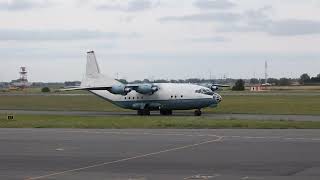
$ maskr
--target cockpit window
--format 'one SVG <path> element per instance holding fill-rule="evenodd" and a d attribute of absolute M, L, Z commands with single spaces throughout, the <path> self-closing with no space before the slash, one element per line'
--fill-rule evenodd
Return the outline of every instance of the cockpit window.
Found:
<path fill-rule="evenodd" d="M 194 91 L 197 93 L 211 95 L 215 94 L 214 93 L 213 91 L 209 89 L 201 88 L 201 89 Z"/>

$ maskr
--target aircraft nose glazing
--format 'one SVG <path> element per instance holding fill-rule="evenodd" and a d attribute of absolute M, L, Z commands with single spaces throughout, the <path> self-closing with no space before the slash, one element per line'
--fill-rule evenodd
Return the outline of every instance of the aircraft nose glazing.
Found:
<path fill-rule="evenodd" d="M 215 93 L 213 97 L 219 104 L 222 100 L 222 97 L 218 94 Z"/>

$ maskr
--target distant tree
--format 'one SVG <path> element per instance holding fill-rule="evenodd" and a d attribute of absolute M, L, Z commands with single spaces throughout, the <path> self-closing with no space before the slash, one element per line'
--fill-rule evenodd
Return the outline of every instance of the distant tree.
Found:
<path fill-rule="evenodd" d="M 257 78 L 254 78 L 250 79 L 250 84 L 259 84 L 259 80 Z"/>
<path fill-rule="evenodd" d="M 78 86 L 82 83 L 79 81 L 68 81 L 64 82 L 64 84 L 65 87 L 72 86 Z"/>
<path fill-rule="evenodd" d="M 291 79 L 285 78 L 280 78 L 279 83 L 280 86 L 288 86 L 292 84 L 292 83 Z"/>
<path fill-rule="evenodd" d="M 156 83 L 168 83 L 169 81 L 163 79 L 159 79 L 154 81 Z"/>
<path fill-rule="evenodd" d="M 280 80 L 275 78 L 268 78 L 268 81 L 266 81 L 270 84 L 275 85 L 280 85 Z"/>
<path fill-rule="evenodd" d="M 44 87 L 40 90 L 42 91 L 40 92 L 47 93 L 51 91 L 49 87 Z"/>
<path fill-rule="evenodd" d="M 233 91 L 244 91 L 245 89 L 245 85 L 244 87 L 245 83 L 242 79 L 238 79 L 240 80 L 237 80 L 235 84 L 232 88 Z"/>
<path fill-rule="evenodd" d="M 170 80 L 170 83 L 178 83 L 178 81 L 176 80 L 172 80 L 174 79 Z"/>
<path fill-rule="evenodd" d="M 197 78 L 193 78 L 192 79 L 188 79 L 187 78 L 186 83 L 200 83 L 201 80 Z"/>
<path fill-rule="evenodd" d="M 312 77 L 311 79 L 311 83 L 320 83 L 320 75 L 319 73 L 316 77 Z"/>
<path fill-rule="evenodd" d="M 299 79 L 300 84 L 304 85 L 305 83 L 311 80 L 310 76 L 306 73 L 302 74 L 300 77 L 300 81 Z"/>
<path fill-rule="evenodd" d="M 138 84 L 142 83 L 142 81 L 140 80 L 136 80 L 131 83 Z"/>
<path fill-rule="evenodd" d="M 141 82 L 146 83 L 150 83 L 150 80 L 149 79 L 145 79 Z"/>

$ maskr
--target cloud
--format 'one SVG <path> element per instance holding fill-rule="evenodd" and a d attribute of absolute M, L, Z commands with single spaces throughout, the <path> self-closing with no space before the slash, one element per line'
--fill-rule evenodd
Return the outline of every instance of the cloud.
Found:
<path fill-rule="evenodd" d="M 140 37 L 140 35 L 136 33 L 120 34 L 122 33 L 112 32 L 91 31 L 85 30 L 47 30 L 43 31 L 39 30 L 23 30 L 7 29 L 4 29 L 0 30 L 0 41 L 7 41 L 11 40 L 18 41 L 55 41 L 78 40 L 101 39 L 109 38 L 108 39 L 131 38 L 135 38 Z"/>
<path fill-rule="evenodd" d="M 51 3 L 47 0 L 36 1 L 32 0 L 9 0 L 11 1 L 4 2 L 0 2 L 0 10 L 18 11 L 21 10 L 29 10 L 35 8 L 41 8 L 49 6 Z"/>
<path fill-rule="evenodd" d="M 320 21 L 301 20 L 293 19 L 287 19 L 289 20 L 284 20 L 271 22 L 267 29 L 262 29 L 261 30 L 273 35 L 284 36 L 292 36 L 301 35 L 316 34 L 320 34 Z"/>
<path fill-rule="evenodd" d="M 104 4 L 96 6 L 96 9 L 101 10 L 119 11 L 128 12 L 133 12 L 144 11 L 152 8 L 156 6 L 156 4 L 154 1 L 150 0 L 120 0 L 122 1 L 109 2 L 109 4 Z"/>
<path fill-rule="evenodd" d="M 198 0 L 194 2 L 194 6 L 198 8 L 206 10 L 213 9 L 229 9 L 237 5 L 235 5 L 235 4 L 228 0 Z"/>
<path fill-rule="evenodd" d="M 231 40 L 222 36 L 216 36 L 214 37 L 209 37 L 193 38 L 191 40 L 192 42 L 196 42 L 207 43 L 214 43 L 223 42 L 227 42 Z"/>
<path fill-rule="evenodd" d="M 228 22 L 239 21 L 239 14 L 226 12 L 222 12 L 224 13 L 203 13 L 190 15 L 180 16 L 169 16 L 160 18 L 159 21 L 163 22 L 176 21 L 184 21 L 203 22 L 216 22 L 214 21 L 223 22 Z"/>
<path fill-rule="evenodd" d="M 261 32 L 266 33 L 270 35 L 277 36 L 292 36 L 303 35 L 316 34 L 320 34 L 320 21 L 316 21 L 299 19 L 293 19 L 273 20 L 269 15 L 268 17 L 268 12 L 272 10 L 272 8 L 267 6 L 256 10 L 252 10 L 244 12 L 241 17 L 239 21 L 232 24 L 222 24 L 222 28 L 219 29 L 219 31 L 240 32 Z"/>
<path fill-rule="evenodd" d="M 295 36 L 299 35 L 320 34 L 320 21 L 315 21 L 304 19 L 288 19 L 276 20 L 272 19 L 270 15 L 273 10 L 272 6 L 265 6 L 258 9 L 252 10 L 248 10 L 241 13 L 224 12 L 210 13 L 202 13 L 180 16 L 168 16 L 157 19 L 161 22 L 198 22 L 209 23 L 207 22 L 217 23 L 217 28 L 215 29 L 219 32 L 259 32 L 266 33 L 273 36 Z"/>
<path fill-rule="evenodd" d="M 220 32 L 261 32 L 266 33 L 270 35 L 277 36 L 296 36 L 303 35 L 320 34 L 320 21 L 301 20 L 293 19 L 285 19 L 287 20 L 269 21 L 264 23 L 256 24 L 250 24 L 242 26 L 240 25 L 235 25 L 225 26 L 217 30 Z"/>

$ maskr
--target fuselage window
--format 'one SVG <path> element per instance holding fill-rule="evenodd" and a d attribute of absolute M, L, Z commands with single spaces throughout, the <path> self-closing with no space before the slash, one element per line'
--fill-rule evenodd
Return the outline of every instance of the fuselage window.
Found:
<path fill-rule="evenodd" d="M 143 97 L 140 98 L 143 99 Z"/>
<path fill-rule="evenodd" d="M 126 96 L 125 99 L 127 99 Z"/>
<path fill-rule="evenodd" d="M 181 95 L 181 98 L 183 98 L 183 95 Z"/>
<path fill-rule="evenodd" d="M 131 97 L 127 98 L 130 99 L 130 98 Z"/>
<path fill-rule="evenodd" d="M 139 99 L 139 97 L 136 98 Z"/>
<path fill-rule="evenodd" d="M 134 97 L 131 99 L 136 99 Z"/>
<path fill-rule="evenodd" d="M 177 96 L 174 97 L 177 98 Z"/>
<path fill-rule="evenodd" d="M 173 98 L 173 96 L 170 97 Z"/>

